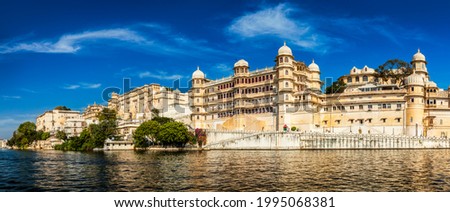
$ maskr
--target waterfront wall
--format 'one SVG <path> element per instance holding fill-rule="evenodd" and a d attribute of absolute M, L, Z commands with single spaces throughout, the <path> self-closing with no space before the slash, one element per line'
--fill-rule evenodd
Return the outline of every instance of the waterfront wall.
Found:
<path fill-rule="evenodd" d="M 255 132 L 233 131 L 207 131 L 207 144 L 204 148 L 215 149 L 411 149 L 434 148 L 450 148 L 450 140 L 442 138 L 409 137 L 405 136 L 385 135 L 349 134 L 327 133 L 312 133 L 282 132 Z"/>

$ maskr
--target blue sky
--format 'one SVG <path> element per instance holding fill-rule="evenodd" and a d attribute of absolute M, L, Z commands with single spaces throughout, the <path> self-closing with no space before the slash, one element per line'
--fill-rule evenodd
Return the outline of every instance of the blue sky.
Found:
<path fill-rule="evenodd" d="M 450 3 L 446 1 L 356 1 L 351 0 L 321 1 L 314 0 L 292 1 L 79 1 L 41 1 L 1 0 L 0 5 L 0 112 L 0 138 L 9 138 L 20 123 L 28 120 L 34 121 L 36 116 L 58 105 L 65 105 L 73 109 L 80 110 L 92 103 L 106 103 L 102 98 L 102 91 L 109 87 L 122 87 L 122 78 L 130 78 L 133 87 L 156 82 L 170 87 L 174 79 L 181 79 L 181 84 L 186 86 L 192 72 L 199 66 L 209 78 L 215 79 L 232 75 L 232 65 L 239 59 L 243 58 L 249 62 L 251 69 L 271 67 L 279 47 L 286 41 L 293 51 L 295 58 L 308 64 L 314 59 L 320 66 L 322 73 L 321 77 L 338 77 L 348 73 L 353 66 L 361 68 L 365 65 L 376 67 L 389 59 L 397 58 L 409 61 L 419 47 L 429 62 L 428 68 L 431 78 L 442 88 L 446 89 L 450 82 L 448 68 L 450 40 Z"/>

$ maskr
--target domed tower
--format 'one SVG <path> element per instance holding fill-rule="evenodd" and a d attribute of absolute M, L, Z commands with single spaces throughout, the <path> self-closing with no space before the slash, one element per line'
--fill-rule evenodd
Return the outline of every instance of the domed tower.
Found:
<path fill-rule="evenodd" d="M 249 66 L 248 62 L 242 59 L 238 61 L 234 64 L 234 75 L 237 76 L 248 76 L 249 74 Z"/>
<path fill-rule="evenodd" d="M 192 77 L 192 86 L 190 94 L 190 98 L 191 104 L 190 103 L 192 113 L 191 118 L 192 123 L 194 128 L 201 128 L 205 127 L 202 124 L 205 119 L 204 114 L 205 116 L 204 109 L 204 100 L 203 102 L 204 96 L 205 75 L 197 66 L 197 70 L 193 72 Z"/>
<path fill-rule="evenodd" d="M 414 72 L 422 76 L 424 80 L 429 78 L 428 74 L 427 67 L 426 68 L 427 62 L 425 57 L 420 51 L 420 49 L 417 50 L 419 51 L 415 54 L 413 56 L 411 63 L 413 67 Z"/>
<path fill-rule="evenodd" d="M 279 48 L 277 57 L 276 58 L 277 84 L 278 100 L 278 104 L 277 108 L 278 112 L 277 125 L 276 129 L 280 131 L 285 124 L 290 125 L 290 116 L 287 116 L 287 108 L 293 107 L 294 101 L 294 95 L 293 97 L 294 89 L 294 77 L 293 73 L 294 69 L 294 57 L 290 48 L 285 44 Z"/>
<path fill-rule="evenodd" d="M 423 75 L 418 74 L 413 71 L 413 74 L 409 75 L 405 80 L 405 88 L 407 89 L 406 102 L 407 100 L 406 107 L 406 115 L 405 119 L 406 131 L 406 135 L 411 136 L 422 136 L 424 127 L 423 125 L 424 121 L 424 111 L 425 107 L 424 102 L 424 87 L 425 85 Z"/>
<path fill-rule="evenodd" d="M 311 64 L 308 67 L 311 73 L 311 80 L 310 78 L 311 84 L 311 89 L 320 91 L 321 89 L 320 73 L 320 69 L 318 65 L 315 63 L 314 59 L 313 59 Z"/>

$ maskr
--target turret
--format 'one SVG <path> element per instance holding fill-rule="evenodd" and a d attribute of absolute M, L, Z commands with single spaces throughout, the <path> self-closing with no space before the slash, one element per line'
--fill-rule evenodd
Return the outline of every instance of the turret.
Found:
<path fill-rule="evenodd" d="M 291 49 L 285 44 L 279 48 L 277 57 L 276 58 L 276 65 L 278 84 L 277 82 L 278 102 L 278 115 L 277 130 L 280 130 L 285 124 L 289 124 L 290 120 L 287 120 L 288 117 L 285 115 L 288 107 L 293 107 L 294 101 L 294 95 L 293 97 L 294 89 L 294 77 L 293 73 L 294 69 L 294 64 L 293 66 L 294 58 Z"/>
<path fill-rule="evenodd" d="M 237 76 L 248 76 L 249 74 L 249 66 L 248 62 L 242 59 L 238 61 L 234 64 L 234 75 Z"/>
<path fill-rule="evenodd" d="M 192 86 L 190 94 L 190 104 L 192 113 L 191 118 L 191 120 L 194 126 L 194 128 L 201 128 L 205 127 L 201 125 L 205 119 L 205 113 L 203 105 L 204 101 L 204 94 L 205 74 L 199 69 L 201 68 L 197 67 L 197 70 L 193 72 L 192 77 Z"/>
<path fill-rule="evenodd" d="M 413 67 L 413 71 L 418 74 L 422 76 L 424 79 L 428 79 L 427 62 L 425 57 L 420 51 L 420 49 L 417 50 L 419 51 L 415 54 L 413 56 L 411 63 Z"/>
<path fill-rule="evenodd" d="M 405 80 L 405 87 L 407 90 L 406 101 L 407 101 L 405 114 L 406 116 L 405 122 L 406 128 L 406 135 L 411 136 L 422 136 L 424 131 L 424 108 L 425 110 L 424 103 L 424 87 L 425 85 L 423 75 L 417 74 L 414 69 L 413 74 L 408 76 Z"/>
<path fill-rule="evenodd" d="M 317 90 L 320 91 L 321 89 L 320 73 L 320 69 L 318 65 L 315 63 L 314 59 L 313 59 L 311 64 L 308 67 L 311 73 L 311 80 L 310 78 L 311 84 L 311 89 Z"/>

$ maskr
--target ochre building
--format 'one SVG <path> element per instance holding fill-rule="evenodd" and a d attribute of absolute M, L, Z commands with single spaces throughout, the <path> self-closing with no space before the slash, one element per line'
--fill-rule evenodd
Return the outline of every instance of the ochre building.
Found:
<path fill-rule="evenodd" d="M 412 71 L 400 78 L 390 77 L 382 77 L 373 69 L 366 66 L 360 69 L 353 67 L 348 74 L 338 79 L 345 84 L 343 92 L 338 93 L 324 94 L 321 89 L 323 84 L 320 78 L 320 67 L 313 61 L 307 66 L 304 62 L 296 61 L 290 48 L 284 44 L 278 51 L 273 68 L 269 68 L 250 71 L 249 64 L 246 60 L 238 60 L 234 65 L 234 76 L 218 80 L 207 79 L 202 71 L 198 68 L 192 75 L 192 87 L 189 92 L 189 106 L 191 110 L 191 124 L 193 128 L 232 130 L 279 131 L 293 129 L 304 132 L 324 132 L 403 135 L 414 136 L 447 137 L 450 131 L 450 106 L 448 90 L 441 89 L 429 78 L 426 57 L 419 51 L 414 55 L 411 62 Z M 404 69 L 390 70 L 394 75 L 404 72 Z"/>

